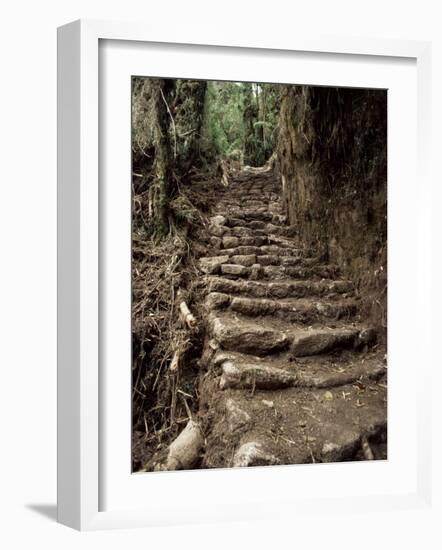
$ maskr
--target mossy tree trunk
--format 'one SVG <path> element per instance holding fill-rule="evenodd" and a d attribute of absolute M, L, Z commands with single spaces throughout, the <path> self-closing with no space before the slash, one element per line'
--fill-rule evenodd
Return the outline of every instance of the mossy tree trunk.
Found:
<path fill-rule="evenodd" d="M 244 134 L 244 163 L 247 165 L 255 165 L 255 140 L 254 123 L 256 116 L 256 110 L 253 98 L 252 85 L 248 83 L 244 83 L 244 108 L 243 112 Z"/>
<path fill-rule="evenodd" d="M 266 147 L 266 118 L 267 120 L 266 111 L 266 86 L 260 86 L 260 92 L 257 97 L 258 109 L 258 121 L 259 123 L 256 128 L 257 132 L 257 135 L 261 150 L 263 155 L 265 155 Z"/>
<path fill-rule="evenodd" d="M 201 135 L 204 119 L 204 115 L 205 99 L 207 87 L 207 81 L 178 80 L 173 106 L 173 110 L 180 140 L 179 161 L 184 171 L 189 169 L 194 166 L 199 164 Z"/>

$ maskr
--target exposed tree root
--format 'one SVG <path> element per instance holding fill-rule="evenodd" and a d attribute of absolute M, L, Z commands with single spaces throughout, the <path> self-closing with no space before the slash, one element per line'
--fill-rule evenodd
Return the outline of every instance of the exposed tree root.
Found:
<path fill-rule="evenodd" d="M 155 463 L 153 467 L 154 471 L 173 470 L 183 470 L 192 468 L 196 466 L 200 458 L 200 454 L 204 444 L 204 439 L 199 424 L 193 420 L 189 420 L 188 424 L 176 439 L 172 443 L 169 448 L 166 460 Z"/>

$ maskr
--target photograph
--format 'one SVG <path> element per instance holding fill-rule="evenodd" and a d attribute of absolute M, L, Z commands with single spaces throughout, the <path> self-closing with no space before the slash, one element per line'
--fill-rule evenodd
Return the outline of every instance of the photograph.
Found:
<path fill-rule="evenodd" d="M 201 0 L 155 2 L 94 0 L 57 2 L 24 0 L 4 4 L 2 114 L 2 261 L 2 388 L 2 523 L 0 546 L 6 550 L 120 550 L 122 546 L 166 550 L 285 550 L 297 545 L 313 550 L 441 549 L 442 479 L 437 466 L 441 459 L 442 373 L 439 347 L 442 304 L 442 191 L 438 121 L 442 116 L 442 43 L 440 1 L 400 4 L 373 1 L 362 10 L 349 0 L 261 4 L 251 0 L 211 5 Z"/>
<path fill-rule="evenodd" d="M 131 154 L 132 210 L 131 215 L 132 473 L 383 460 L 387 460 L 387 123 L 388 91 L 384 89 L 318 86 L 305 83 L 276 83 L 191 80 L 135 75 L 131 77 Z"/>

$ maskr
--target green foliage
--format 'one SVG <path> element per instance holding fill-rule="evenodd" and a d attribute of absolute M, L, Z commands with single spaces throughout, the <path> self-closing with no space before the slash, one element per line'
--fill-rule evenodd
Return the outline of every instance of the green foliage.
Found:
<path fill-rule="evenodd" d="M 279 105 L 279 93 L 277 85 L 234 82 L 209 82 L 207 87 L 204 132 L 205 151 L 208 156 L 216 156 L 230 160 L 238 161 L 242 164 L 261 165 L 269 158 L 273 151 L 274 143 L 274 136 L 278 121 Z"/>
<path fill-rule="evenodd" d="M 148 212 L 139 213 L 146 234 L 162 237 L 169 233 L 173 224 L 186 224 L 193 217 L 191 212 L 184 213 L 170 207 L 180 186 L 188 184 L 195 172 L 203 168 L 212 171 L 220 159 L 256 166 L 263 165 L 273 152 L 278 121 L 280 98 L 280 85 L 250 83 L 148 78 L 134 77 L 132 81 L 132 160 L 134 204 L 145 192 L 148 196 Z"/>
<path fill-rule="evenodd" d="M 241 84 L 230 82 L 209 82 L 207 87 L 205 117 L 204 140 L 206 153 L 228 159 L 241 161 L 244 139 L 244 129 L 242 121 L 242 114 L 244 107 L 244 103 L 243 90 Z"/>

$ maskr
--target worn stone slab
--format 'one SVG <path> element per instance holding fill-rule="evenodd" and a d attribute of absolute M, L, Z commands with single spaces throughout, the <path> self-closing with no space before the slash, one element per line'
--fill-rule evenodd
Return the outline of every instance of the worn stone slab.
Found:
<path fill-rule="evenodd" d="M 209 241 L 210 245 L 214 248 L 216 249 L 220 249 L 222 245 L 222 241 L 221 238 L 214 236 L 210 236 Z"/>
<path fill-rule="evenodd" d="M 291 346 L 291 352 L 296 356 L 306 356 L 325 353 L 335 349 L 350 348 L 354 347 L 359 334 L 359 330 L 355 328 L 350 328 L 346 329 L 316 329 L 309 331 L 299 331 L 294 337 Z"/>
<path fill-rule="evenodd" d="M 234 255 L 229 258 L 232 263 L 244 266 L 249 267 L 256 263 L 256 255 L 252 254 L 247 254 L 249 255 Z"/>
<path fill-rule="evenodd" d="M 240 242 L 240 238 L 233 236 L 224 236 L 222 239 L 224 248 L 233 248 L 239 246 Z"/>
<path fill-rule="evenodd" d="M 213 236 L 215 236 L 221 238 L 228 230 L 228 228 L 224 226 L 220 225 L 213 225 L 209 226 L 209 233 Z"/>
<path fill-rule="evenodd" d="M 199 259 L 199 267 L 203 273 L 210 274 L 214 274 L 220 272 L 220 266 L 225 263 L 229 261 L 229 255 L 221 255 L 223 256 L 203 257 Z"/>
<path fill-rule="evenodd" d="M 285 298 L 289 297 L 300 298 L 310 296 L 326 296 L 329 294 L 336 294 L 347 293 L 353 290 L 353 286 L 351 282 L 347 281 L 304 281 L 300 280 L 286 281 L 277 281 L 273 282 L 267 281 L 234 280 L 217 277 L 209 279 L 209 287 L 211 290 L 228 293 L 246 295 L 256 298 Z"/>
<path fill-rule="evenodd" d="M 253 354 L 259 356 L 278 351 L 288 347 L 289 341 L 287 335 L 281 331 L 276 330 L 254 323 L 249 323 L 241 321 L 231 317 L 226 318 L 213 316 L 210 320 L 210 329 L 212 336 L 220 345 L 224 349 Z"/>
<path fill-rule="evenodd" d="M 240 237 L 239 245 L 243 246 L 260 246 L 264 245 L 268 242 L 268 238 L 264 236 L 242 236 L 244 237 Z"/>
<path fill-rule="evenodd" d="M 227 361 L 222 364 L 222 375 L 220 381 L 220 388 L 225 389 L 229 388 L 242 389 L 252 388 L 270 390 L 279 389 L 295 385 L 297 379 L 295 374 L 282 369 L 276 368 L 265 364 L 243 363 L 239 363 L 231 361 Z"/>
<path fill-rule="evenodd" d="M 353 300 L 334 301 L 328 302 L 309 299 L 305 299 L 286 301 L 272 299 L 258 298 L 234 297 L 231 303 L 231 309 L 238 312 L 252 317 L 261 316 L 274 315 L 293 322 L 309 322 L 316 319 L 339 319 L 343 317 L 349 318 L 356 313 L 356 306 Z"/>
<path fill-rule="evenodd" d="M 227 220 L 224 216 L 220 215 L 218 215 L 211 217 L 210 220 L 209 219 L 211 225 L 226 225 Z"/>
<path fill-rule="evenodd" d="M 221 273 L 228 275 L 241 276 L 247 275 L 248 274 L 248 270 L 246 266 L 234 264 L 230 264 L 224 263 L 226 264 L 221 265 Z"/>
<path fill-rule="evenodd" d="M 231 235 L 239 237 L 246 237 L 253 236 L 254 234 L 253 230 L 249 228 L 242 226 L 237 226 L 230 228 L 230 230 L 229 231 Z"/>
<path fill-rule="evenodd" d="M 257 220 L 251 220 L 248 225 L 252 228 L 255 229 L 265 229 L 266 225 L 265 222 Z"/>
<path fill-rule="evenodd" d="M 250 467 L 255 466 L 276 465 L 280 464 L 280 460 L 277 457 L 270 453 L 266 452 L 263 446 L 260 442 L 253 441 L 242 444 L 236 452 L 233 459 L 232 467 Z"/>
<path fill-rule="evenodd" d="M 228 307 L 232 298 L 227 294 L 216 292 L 211 292 L 206 296 L 205 303 L 206 309 L 211 310 L 220 309 Z"/>

